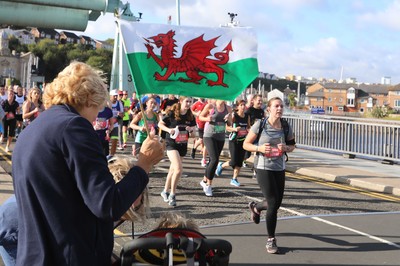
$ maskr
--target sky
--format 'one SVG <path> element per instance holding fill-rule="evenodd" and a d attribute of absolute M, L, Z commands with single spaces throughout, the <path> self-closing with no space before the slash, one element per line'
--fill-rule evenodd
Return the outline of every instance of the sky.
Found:
<path fill-rule="evenodd" d="M 258 62 L 260 71 L 282 77 L 291 74 L 304 77 L 335 79 L 357 78 L 357 82 L 366 83 L 380 83 L 383 77 L 390 77 L 393 85 L 400 83 L 400 0 L 245 0 L 180 0 L 180 24 L 187 26 L 217 27 L 230 21 L 228 12 L 237 14 L 235 19 L 242 26 L 255 28 L 258 40 Z M 172 24 L 177 24 L 176 0 L 129 0 L 131 11 L 136 15 L 143 12 L 141 23 L 167 23 L 168 16 L 172 16 Z M 90 22 L 84 34 L 97 39 L 102 40 L 115 37 L 115 26 L 113 14 L 102 15 L 96 22 Z"/>

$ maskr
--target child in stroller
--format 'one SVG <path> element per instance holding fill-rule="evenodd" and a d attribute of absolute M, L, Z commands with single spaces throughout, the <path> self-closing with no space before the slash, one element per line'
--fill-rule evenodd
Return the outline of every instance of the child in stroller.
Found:
<path fill-rule="evenodd" d="M 158 224 L 155 229 L 142 235 L 138 238 L 126 243 L 120 253 L 120 259 L 114 260 L 113 265 L 132 265 L 133 262 L 141 264 L 164 265 L 177 265 L 186 263 L 188 265 L 228 265 L 229 261 L 229 255 L 232 249 L 231 245 L 228 241 L 216 239 L 208 239 L 200 233 L 198 225 L 192 220 L 187 218 L 179 212 L 167 212 L 161 216 Z M 116 225 L 117 226 L 126 220 L 134 222 L 140 220 L 145 221 L 149 216 L 150 211 L 148 189 L 146 188 L 142 194 L 133 204 Z M 119 182 L 127 171 L 131 168 L 134 163 L 131 159 L 117 157 L 109 162 L 109 168 L 114 177 L 115 182 Z"/>

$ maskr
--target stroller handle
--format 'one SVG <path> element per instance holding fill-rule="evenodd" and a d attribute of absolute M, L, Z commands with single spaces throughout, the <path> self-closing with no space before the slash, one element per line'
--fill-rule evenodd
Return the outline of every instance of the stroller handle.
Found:
<path fill-rule="evenodd" d="M 173 237 L 172 233 L 167 233 L 164 238 L 155 237 L 143 238 L 134 239 L 124 244 L 120 254 L 121 262 L 121 266 L 131 266 L 133 259 L 133 254 L 135 250 L 146 249 L 161 249 L 166 250 L 171 247 L 175 249 L 182 249 L 186 253 L 186 249 L 188 238 L 184 236 Z M 222 262 L 214 265 L 225 265 L 225 261 L 228 262 L 229 260 L 229 256 L 232 251 L 232 247 L 231 243 L 225 240 L 221 239 L 216 239 L 196 238 L 195 240 L 199 245 L 197 251 L 200 255 L 204 255 L 208 253 L 209 250 L 214 250 L 216 255 L 214 256 L 224 258 L 223 260 L 217 259 L 217 260 Z"/>

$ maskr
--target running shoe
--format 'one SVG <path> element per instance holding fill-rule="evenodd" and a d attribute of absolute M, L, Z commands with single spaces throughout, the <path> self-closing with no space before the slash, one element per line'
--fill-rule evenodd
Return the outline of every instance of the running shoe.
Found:
<path fill-rule="evenodd" d="M 249 205 L 248 205 L 251 212 L 251 218 L 255 224 L 259 224 L 260 220 L 260 213 L 258 213 L 255 211 L 255 207 L 256 203 L 253 201 L 254 202 L 250 202 Z"/>
<path fill-rule="evenodd" d="M 163 190 L 160 194 L 163 199 L 164 202 L 169 202 L 169 193 L 164 191 Z"/>
<path fill-rule="evenodd" d="M 191 153 L 191 158 L 194 159 L 195 159 L 196 149 L 194 148 L 192 148 Z"/>
<path fill-rule="evenodd" d="M 176 205 L 176 199 L 175 195 L 171 194 L 168 196 L 168 202 L 169 206 L 171 206 L 175 207 Z"/>
<path fill-rule="evenodd" d="M 200 180 L 200 185 L 201 185 L 205 194 L 205 195 L 210 197 L 213 196 L 212 189 L 212 187 L 211 186 L 206 184 L 205 182 L 201 181 Z"/>
<path fill-rule="evenodd" d="M 271 254 L 277 254 L 279 250 L 278 249 L 276 238 L 269 238 L 267 241 L 266 248 L 267 252 Z"/>
<path fill-rule="evenodd" d="M 216 169 L 215 174 L 218 176 L 220 176 L 222 173 L 223 168 L 222 165 L 224 163 L 220 162 L 219 162 Z"/>
<path fill-rule="evenodd" d="M 206 185 L 206 187 L 205 192 L 204 190 L 206 196 L 211 197 L 213 196 L 213 193 L 211 185 Z"/>
<path fill-rule="evenodd" d="M 201 165 L 202 167 L 206 167 L 207 166 L 207 162 L 206 159 L 202 159 L 201 161 Z"/>
<path fill-rule="evenodd" d="M 127 146 L 127 144 L 125 142 L 122 147 L 122 148 L 126 148 Z"/>
<path fill-rule="evenodd" d="M 230 184 L 231 185 L 238 187 L 240 187 L 240 183 L 236 180 L 238 179 L 231 179 Z"/>
<path fill-rule="evenodd" d="M 203 181 L 200 181 L 200 185 L 202 186 L 204 192 L 205 192 L 207 184 Z"/>
<path fill-rule="evenodd" d="M 5 151 L 7 153 L 10 151 L 8 146 L 6 146 Z"/>
<path fill-rule="evenodd" d="M 117 150 L 123 150 L 125 149 L 121 146 L 119 146 L 118 145 Z"/>

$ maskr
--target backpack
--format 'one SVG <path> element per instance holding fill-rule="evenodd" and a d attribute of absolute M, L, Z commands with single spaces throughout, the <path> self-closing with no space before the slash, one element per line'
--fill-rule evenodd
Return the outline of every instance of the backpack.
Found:
<path fill-rule="evenodd" d="M 281 124 L 284 132 L 285 142 L 286 143 L 288 143 L 289 125 L 286 119 L 282 118 L 280 118 Z M 255 142 L 254 140 L 254 144 L 258 144 L 262 131 L 265 126 L 266 122 L 267 122 L 268 118 L 264 118 L 260 121 L 260 125 L 258 133 Z M 286 157 L 285 161 L 287 162 L 288 160 L 288 156 L 286 152 L 284 153 Z M 257 154 L 258 156 L 258 153 Z"/>

